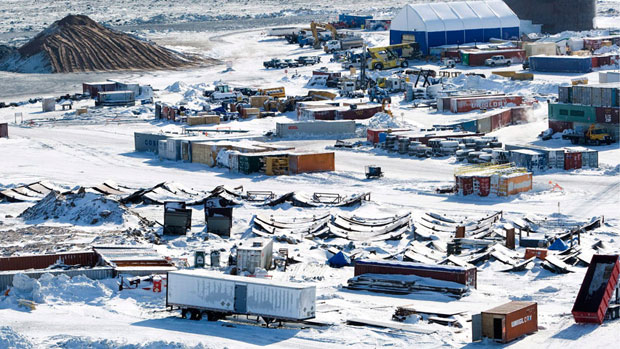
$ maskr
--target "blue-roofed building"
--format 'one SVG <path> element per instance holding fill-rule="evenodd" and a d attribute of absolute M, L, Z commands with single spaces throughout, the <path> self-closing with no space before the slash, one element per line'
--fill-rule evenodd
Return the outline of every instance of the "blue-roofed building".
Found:
<path fill-rule="evenodd" d="M 515 13 L 501 0 L 491 0 L 489 1 L 471 1 L 440 3 L 427 3 L 406 5 L 396 16 L 392 21 L 390 32 L 390 44 L 398 44 L 416 41 L 420 45 L 421 52 L 428 53 L 431 47 L 447 45 L 457 45 L 476 42 L 488 42 L 491 38 L 506 39 L 519 38 L 519 20 Z"/>

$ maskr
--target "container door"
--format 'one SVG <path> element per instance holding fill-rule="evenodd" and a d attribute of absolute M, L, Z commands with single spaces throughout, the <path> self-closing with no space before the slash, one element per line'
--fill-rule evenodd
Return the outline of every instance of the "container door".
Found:
<path fill-rule="evenodd" d="M 234 311 L 237 313 L 241 313 L 242 314 L 247 312 L 247 285 L 235 285 Z"/>
<path fill-rule="evenodd" d="M 503 329 L 502 322 L 503 322 L 501 318 L 494 318 L 493 321 L 493 327 L 494 339 L 499 340 L 503 340 Z"/>

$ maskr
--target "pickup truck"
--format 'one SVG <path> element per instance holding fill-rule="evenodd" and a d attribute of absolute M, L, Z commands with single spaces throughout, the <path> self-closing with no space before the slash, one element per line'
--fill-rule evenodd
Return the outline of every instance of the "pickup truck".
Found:
<path fill-rule="evenodd" d="M 301 65 L 305 66 L 308 65 L 313 65 L 319 63 L 320 63 L 321 59 L 319 56 L 301 56 L 297 58 L 297 62 Z"/>
<path fill-rule="evenodd" d="M 263 62 L 263 66 L 266 68 L 274 68 L 279 69 L 289 67 L 288 63 L 280 59 L 273 58 L 273 59 Z"/>
<path fill-rule="evenodd" d="M 485 65 L 488 66 L 493 66 L 504 65 L 509 66 L 513 63 L 512 62 L 509 58 L 506 58 L 502 55 L 495 55 L 490 58 L 485 60 Z"/>

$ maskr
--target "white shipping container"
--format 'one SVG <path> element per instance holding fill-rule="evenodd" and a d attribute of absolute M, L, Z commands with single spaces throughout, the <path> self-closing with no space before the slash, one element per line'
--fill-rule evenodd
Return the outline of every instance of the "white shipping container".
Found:
<path fill-rule="evenodd" d="M 239 246 L 237 250 L 237 267 L 238 271 L 246 271 L 253 274 L 257 268 L 270 269 L 271 267 L 273 256 L 273 240 L 255 238 L 257 239 L 250 239 L 243 242 L 243 245 Z"/>
<path fill-rule="evenodd" d="M 206 270 L 182 270 L 168 273 L 168 280 L 166 304 L 169 307 L 178 307 L 182 309 L 190 309 L 214 312 L 222 314 L 245 314 L 285 320 L 301 320 L 314 318 L 316 309 L 316 290 L 315 286 L 284 282 L 277 282 L 270 280 L 228 275 Z"/>

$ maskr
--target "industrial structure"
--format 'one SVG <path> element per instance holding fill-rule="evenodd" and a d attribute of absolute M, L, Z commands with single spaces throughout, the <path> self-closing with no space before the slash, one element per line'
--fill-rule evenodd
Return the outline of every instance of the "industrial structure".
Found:
<path fill-rule="evenodd" d="M 590 30 L 594 28 L 594 19 L 596 12 L 596 0 L 505 0 L 505 2 L 518 16 L 521 20 L 529 20 L 533 23 L 542 25 L 542 32 L 545 33 L 553 34 L 568 30 L 573 31 L 577 31 Z"/>
<path fill-rule="evenodd" d="M 390 45 L 411 42 L 418 42 L 423 53 L 428 53 L 430 47 L 446 45 L 458 45 L 466 43 L 487 42 L 492 38 L 511 39 L 519 36 L 520 21 L 516 14 L 502 0 L 476 1 L 438 3 L 408 4 L 400 11 L 392 21 L 390 33 Z"/>

